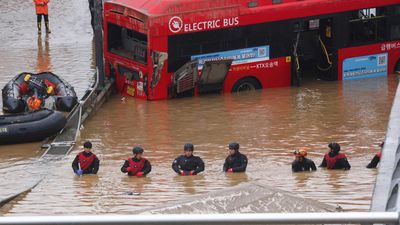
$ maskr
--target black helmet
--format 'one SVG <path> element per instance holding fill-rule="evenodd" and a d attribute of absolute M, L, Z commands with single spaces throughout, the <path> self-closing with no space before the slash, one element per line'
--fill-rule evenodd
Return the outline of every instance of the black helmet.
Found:
<path fill-rule="evenodd" d="M 184 150 L 186 151 L 187 150 L 194 151 L 194 147 L 193 144 L 190 143 L 186 143 L 184 146 Z"/>
<path fill-rule="evenodd" d="M 238 151 L 239 149 L 239 143 L 235 142 L 233 142 L 228 145 L 229 149 L 235 150 Z"/>
<path fill-rule="evenodd" d="M 91 149 L 92 147 L 92 143 L 90 141 L 86 141 L 83 145 L 84 149 L 85 148 Z"/>
<path fill-rule="evenodd" d="M 328 146 L 332 151 L 338 153 L 340 150 L 340 145 L 337 143 L 330 143 Z"/>
<path fill-rule="evenodd" d="M 145 151 L 144 150 L 143 148 L 139 146 L 135 146 L 132 151 L 134 154 L 141 154 Z"/>

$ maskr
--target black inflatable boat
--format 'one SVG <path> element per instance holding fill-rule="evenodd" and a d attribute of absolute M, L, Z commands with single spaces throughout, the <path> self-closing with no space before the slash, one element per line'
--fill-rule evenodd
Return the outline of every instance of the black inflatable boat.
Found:
<path fill-rule="evenodd" d="M 15 113 L 27 111 L 27 101 L 30 96 L 35 96 L 44 99 L 49 99 L 53 100 L 55 107 L 50 108 L 52 109 L 70 112 L 77 102 L 77 97 L 73 87 L 64 80 L 51 72 L 44 72 L 38 74 L 26 73 L 22 73 L 16 76 L 9 82 L 5 86 L 2 90 L 3 111 L 10 113 Z M 51 87 L 51 94 L 47 93 L 49 87 Z"/>
<path fill-rule="evenodd" d="M 54 135 L 61 130 L 62 130 L 66 123 L 66 118 L 62 112 L 60 112 L 49 110 L 42 110 L 29 113 L 24 113 L 13 115 L 0 115 L 0 144 L 8 144 L 28 142 L 40 141 L 46 138 Z"/>

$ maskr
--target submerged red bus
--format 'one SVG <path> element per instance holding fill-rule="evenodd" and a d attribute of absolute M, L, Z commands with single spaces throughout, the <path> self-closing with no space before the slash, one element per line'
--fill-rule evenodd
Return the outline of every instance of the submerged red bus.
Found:
<path fill-rule="evenodd" d="M 306 77 L 328 80 L 347 80 L 378 76 L 386 76 L 400 70 L 400 0 L 215 0 L 169 0 L 165 1 L 153 0 L 111 0 L 104 3 L 104 55 L 106 63 L 106 75 L 115 78 L 118 90 L 124 95 L 150 100 L 165 99 L 174 97 L 196 95 L 213 92 L 231 92 L 294 85 L 298 84 Z"/>

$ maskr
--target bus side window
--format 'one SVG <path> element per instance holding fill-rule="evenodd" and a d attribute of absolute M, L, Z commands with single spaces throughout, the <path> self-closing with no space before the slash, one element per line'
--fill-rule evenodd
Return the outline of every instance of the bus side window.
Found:
<path fill-rule="evenodd" d="M 387 8 L 389 16 L 389 20 L 390 28 L 389 32 L 390 32 L 389 36 L 390 40 L 395 40 L 400 38 L 400 5 L 395 5 L 393 6 L 388 6 Z"/>
<path fill-rule="evenodd" d="M 384 12 L 383 8 L 370 8 L 358 10 L 353 12 L 350 21 L 349 20 L 350 28 L 351 40 L 353 44 L 373 42 L 382 41 L 386 40 L 385 30 L 386 16 Z"/>

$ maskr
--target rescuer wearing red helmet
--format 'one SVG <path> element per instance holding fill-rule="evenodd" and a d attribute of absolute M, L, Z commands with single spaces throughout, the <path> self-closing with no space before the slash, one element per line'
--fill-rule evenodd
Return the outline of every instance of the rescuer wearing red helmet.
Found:
<path fill-rule="evenodd" d="M 173 161 L 172 165 L 172 169 L 178 174 L 182 176 L 190 176 L 195 175 L 203 171 L 204 171 L 204 164 L 203 160 L 199 157 L 193 155 L 194 148 L 193 144 L 187 142 L 184 146 L 184 154 L 179 156 Z"/>
<path fill-rule="evenodd" d="M 99 160 L 95 154 L 91 151 L 92 147 L 92 143 L 88 141 L 86 141 L 83 146 L 84 147 L 84 151 L 80 152 L 75 158 L 72 164 L 72 167 L 75 173 L 80 176 L 84 174 L 97 174 L 97 173 L 99 169 Z"/>
<path fill-rule="evenodd" d="M 384 142 L 383 142 L 378 146 L 382 149 L 380 151 L 376 153 L 374 157 L 373 157 L 371 161 L 366 167 L 367 168 L 376 168 L 380 161 L 382 153 L 383 145 L 384 147 Z"/>
<path fill-rule="evenodd" d="M 307 154 L 307 152 L 306 148 L 299 148 L 299 149 L 294 151 L 295 159 L 292 163 L 292 171 L 295 172 L 308 171 L 312 170 L 313 171 L 317 170 L 317 169 L 314 162 L 310 159 L 306 158 Z"/>
<path fill-rule="evenodd" d="M 237 172 L 245 172 L 247 167 L 248 160 L 246 156 L 246 155 L 240 153 L 239 150 L 239 143 L 235 142 L 233 142 L 228 145 L 229 150 L 229 154 L 225 161 L 224 165 L 223 166 L 223 171 L 228 173 Z"/>
<path fill-rule="evenodd" d="M 321 167 L 325 167 L 328 169 L 340 169 L 349 170 L 351 167 L 349 163 L 345 154 L 343 153 L 339 153 L 340 149 L 340 145 L 337 143 L 331 143 L 327 146 L 331 149 L 328 153 L 326 153 L 320 166 Z"/>
<path fill-rule="evenodd" d="M 135 146 L 132 151 L 134 156 L 125 161 L 122 167 L 121 168 L 121 172 L 126 173 L 130 176 L 134 176 L 139 177 L 145 176 L 150 173 L 151 169 L 151 165 L 149 161 L 145 158 L 143 157 L 144 149 L 139 146 Z"/>

